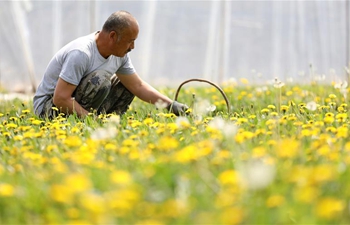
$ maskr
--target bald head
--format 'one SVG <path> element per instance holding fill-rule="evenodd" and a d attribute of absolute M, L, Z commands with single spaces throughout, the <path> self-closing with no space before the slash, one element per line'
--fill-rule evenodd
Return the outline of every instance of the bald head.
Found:
<path fill-rule="evenodd" d="M 102 31 L 105 32 L 110 33 L 108 32 L 114 31 L 118 33 L 119 35 L 123 35 L 123 34 L 126 29 L 126 28 L 130 28 L 130 27 L 138 24 L 137 21 L 129 12 L 125 11 L 118 11 L 114 13 L 108 18 L 103 26 Z"/>

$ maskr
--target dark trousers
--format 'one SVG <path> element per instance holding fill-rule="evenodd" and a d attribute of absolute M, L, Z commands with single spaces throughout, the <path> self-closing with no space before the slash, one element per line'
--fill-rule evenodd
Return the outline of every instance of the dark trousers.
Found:
<path fill-rule="evenodd" d="M 93 112 L 97 112 L 97 114 L 106 113 L 115 113 L 120 115 L 125 113 L 128 109 L 135 96 L 128 90 L 123 85 L 115 74 L 113 76 L 105 71 L 95 71 L 82 79 L 74 92 L 72 96 L 82 107 L 88 111 Z M 52 108 L 56 106 L 53 103 L 53 96 L 44 104 L 43 112 L 39 115 L 42 117 L 47 117 L 52 118 L 56 117 L 60 113 L 56 110 Z"/>

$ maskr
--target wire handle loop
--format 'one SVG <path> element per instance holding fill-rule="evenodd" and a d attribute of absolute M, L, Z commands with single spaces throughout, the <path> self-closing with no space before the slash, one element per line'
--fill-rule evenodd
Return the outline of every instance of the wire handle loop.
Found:
<path fill-rule="evenodd" d="M 187 83 L 195 81 L 208 83 L 209 84 L 213 86 L 220 91 L 220 92 L 224 98 L 226 103 L 228 113 L 230 113 L 230 107 L 228 99 L 226 95 L 222 89 L 217 85 L 212 82 L 209 81 L 204 79 L 200 79 L 194 78 L 195 79 L 191 79 L 187 80 L 180 84 L 180 85 L 177 90 L 175 95 L 175 99 L 173 100 L 177 101 L 178 95 L 182 86 Z"/>

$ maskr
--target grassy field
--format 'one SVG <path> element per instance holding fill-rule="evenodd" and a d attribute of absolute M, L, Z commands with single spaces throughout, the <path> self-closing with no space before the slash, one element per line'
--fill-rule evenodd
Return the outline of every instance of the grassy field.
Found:
<path fill-rule="evenodd" d="M 350 172 L 350 152 L 348 90 L 344 85 L 286 85 L 276 82 L 265 86 L 236 85 L 232 83 L 221 84 L 230 102 L 230 113 L 222 96 L 214 87 L 203 85 L 196 86 L 188 85 L 181 90 L 178 100 L 192 106 L 186 115 L 177 117 L 151 105 L 135 100 L 127 113 L 121 117 L 114 115 L 91 115 L 81 121 L 74 116 L 60 116 L 51 121 L 38 119 L 33 113 L 31 102 L 13 101 L 0 103 L 0 224 L 236 224 L 349 224 Z M 160 89 L 169 96 L 174 96 L 175 89 Z"/>

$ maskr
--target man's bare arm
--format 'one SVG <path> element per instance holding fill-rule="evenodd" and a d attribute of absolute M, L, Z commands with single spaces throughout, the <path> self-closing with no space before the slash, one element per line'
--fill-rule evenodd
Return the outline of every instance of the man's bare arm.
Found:
<path fill-rule="evenodd" d="M 130 75 L 117 74 L 118 77 L 122 83 L 129 91 L 142 100 L 146 102 L 154 104 L 158 101 L 161 101 L 170 104 L 173 102 L 171 99 L 166 96 L 162 94 L 146 82 L 144 81 L 135 73 Z"/>
<path fill-rule="evenodd" d="M 67 114 L 71 114 L 75 112 L 76 112 L 79 117 L 83 117 L 88 114 L 88 111 L 84 109 L 81 105 L 72 98 L 73 93 L 76 88 L 76 86 L 69 83 L 60 78 L 59 78 L 56 86 L 53 98 L 53 102 L 56 107 L 62 112 Z"/>

